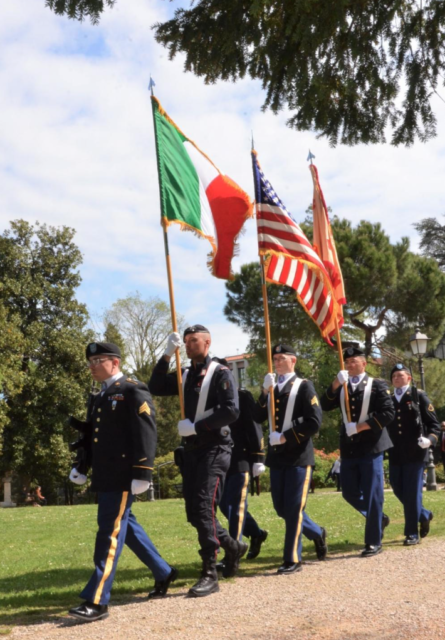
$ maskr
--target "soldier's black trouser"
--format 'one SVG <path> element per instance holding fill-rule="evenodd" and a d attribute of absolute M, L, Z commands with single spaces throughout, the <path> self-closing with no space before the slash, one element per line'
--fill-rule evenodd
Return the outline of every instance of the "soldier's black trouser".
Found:
<path fill-rule="evenodd" d="M 220 546 L 224 547 L 230 538 L 229 534 L 220 524 L 216 516 L 216 509 L 223 493 L 225 477 L 230 464 L 231 454 L 231 447 L 217 445 L 201 450 L 185 451 L 184 456 L 183 479 L 183 493 L 185 501 L 187 520 L 197 529 L 200 548 L 199 553 L 203 559 L 215 558 Z"/>

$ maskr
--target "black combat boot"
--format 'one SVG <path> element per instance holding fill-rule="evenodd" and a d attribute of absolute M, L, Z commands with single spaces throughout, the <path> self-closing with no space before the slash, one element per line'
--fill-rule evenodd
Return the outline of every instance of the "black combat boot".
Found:
<path fill-rule="evenodd" d="M 216 567 L 216 560 L 213 558 L 205 558 L 203 561 L 203 566 L 201 576 L 197 583 L 191 587 L 188 593 L 188 597 L 203 597 L 219 591 L 218 579 Z"/>
<path fill-rule="evenodd" d="M 242 541 L 237 541 L 231 538 L 229 538 L 220 544 L 222 545 L 225 551 L 224 566 L 222 573 L 224 578 L 234 577 L 238 570 L 240 559 L 244 556 L 248 549 L 248 544 Z"/>

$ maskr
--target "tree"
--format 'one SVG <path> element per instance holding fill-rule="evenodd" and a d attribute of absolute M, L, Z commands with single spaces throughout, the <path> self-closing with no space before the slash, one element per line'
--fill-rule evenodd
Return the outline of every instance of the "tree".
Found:
<path fill-rule="evenodd" d="M 420 245 L 423 255 L 430 257 L 436 260 L 441 270 L 445 271 L 445 225 L 441 225 L 435 218 L 427 218 L 414 225 L 414 226 L 421 236 L 421 241 Z"/>
<path fill-rule="evenodd" d="M 127 359 L 127 354 L 126 349 L 125 342 L 123 337 L 117 328 L 112 322 L 108 322 L 105 329 L 104 334 L 104 341 L 115 344 L 118 346 L 121 352 L 121 368 L 124 367 Z"/>
<path fill-rule="evenodd" d="M 62 15 L 66 15 L 70 18 L 82 21 L 87 17 L 90 17 L 91 22 L 94 24 L 98 24 L 100 17 L 106 6 L 113 8 L 116 0 L 46 0 L 46 5 L 57 14 Z"/>
<path fill-rule="evenodd" d="M 85 306 L 77 302 L 73 295 L 81 279 L 76 269 L 81 262 L 81 253 L 72 241 L 75 231 L 66 227 L 56 228 L 37 224 L 33 226 L 22 220 L 16 220 L 0 237 L 0 322 L 8 327 L 12 340 L 11 349 L 16 351 L 14 357 L 20 368 L 20 384 L 12 391 L 7 376 L 1 380 L 3 399 L 6 405 L 8 421 L 3 430 L 3 454 L 0 460 L 0 471 L 12 470 L 29 482 L 34 480 L 41 484 L 47 497 L 54 498 L 56 489 L 66 478 L 71 458 L 67 444 L 74 434 L 66 425 L 67 417 L 83 408 L 91 377 L 86 372 L 84 348 L 90 337 L 86 330 L 87 312 Z"/>

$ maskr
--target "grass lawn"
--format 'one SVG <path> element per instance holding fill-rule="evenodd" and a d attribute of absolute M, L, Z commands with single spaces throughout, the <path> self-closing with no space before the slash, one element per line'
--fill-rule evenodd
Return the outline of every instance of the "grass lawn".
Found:
<path fill-rule="evenodd" d="M 85 506 L 5 509 L 0 509 L 0 635 L 7 634 L 11 626 L 18 623 L 28 624 L 61 614 L 80 602 L 78 595 L 90 576 L 93 568 L 92 559 L 96 527 L 96 505 Z M 187 588 L 193 584 L 200 572 L 200 558 L 197 552 L 197 538 L 195 530 L 186 523 L 183 502 L 180 498 L 150 503 L 137 503 L 132 509 L 165 559 L 180 570 L 180 576 L 170 590 Z M 328 531 L 329 554 L 336 554 L 363 548 L 364 520 L 335 491 L 320 492 L 310 495 L 307 507 L 308 514 Z M 239 575 L 251 575 L 275 568 L 281 564 L 284 533 L 283 523 L 274 512 L 269 493 L 249 499 L 249 508 L 261 527 L 269 530 L 269 537 L 256 561 L 242 561 Z M 112 594 L 112 602 L 129 602 L 136 596 L 145 595 L 154 579 L 126 547 L 120 559 Z M 385 511 L 391 518 L 391 525 L 385 532 L 384 547 L 389 551 L 399 548 L 404 538 L 402 508 L 391 492 L 385 492 Z M 424 493 L 424 505 L 435 513 L 430 537 L 445 537 L 445 493 L 440 491 Z M 313 544 L 304 538 L 303 559 L 312 560 L 316 558 Z"/>

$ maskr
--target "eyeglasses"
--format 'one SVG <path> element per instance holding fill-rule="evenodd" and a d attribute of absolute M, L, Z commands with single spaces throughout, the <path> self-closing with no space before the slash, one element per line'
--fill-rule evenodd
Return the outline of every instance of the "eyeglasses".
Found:
<path fill-rule="evenodd" d="M 104 362 L 108 360 L 112 360 L 112 358 L 93 358 L 86 363 L 86 368 L 89 368 L 98 366 Z"/>

